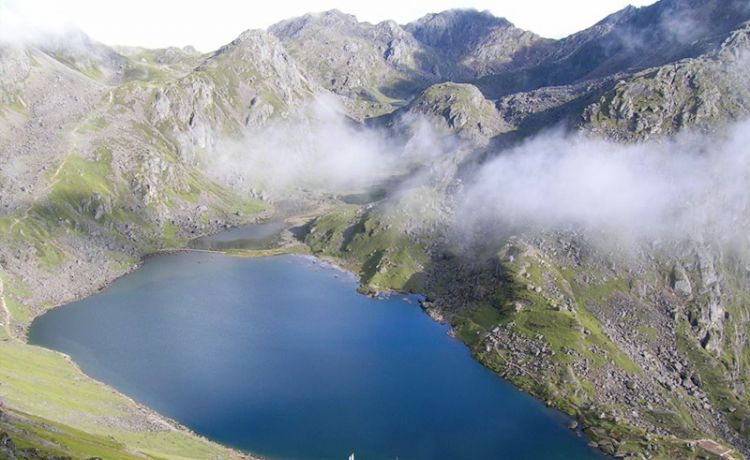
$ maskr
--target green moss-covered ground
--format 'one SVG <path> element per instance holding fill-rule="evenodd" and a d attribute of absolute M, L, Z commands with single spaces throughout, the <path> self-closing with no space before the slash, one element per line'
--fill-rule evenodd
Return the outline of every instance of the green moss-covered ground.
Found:
<path fill-rule="evenodd" d="M 142 458 L 146 456 L 169 459 L 236 458 L 236 453 L 180 430 L 165 425 L 155 416 L 150 416 L 131 401 L 114 390 L 88 378 L 68 359 L 59 353 L 28 345 L 16 340 L 0 341 L 0 396 L 9 417 L 0 419 L 0 431 L 6 431 L 19 447 L 36 447 L 52 454 L 86 458 L 94 456 L 109 459 Z"/>

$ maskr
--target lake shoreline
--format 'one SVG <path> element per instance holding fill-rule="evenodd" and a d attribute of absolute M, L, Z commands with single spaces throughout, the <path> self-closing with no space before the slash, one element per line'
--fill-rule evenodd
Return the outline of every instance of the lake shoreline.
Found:
<path fill-rule="evenodd" d="M 173 419 L 164 415 L 145 404 L 141 403 L 110 385 L 85 373 L 77 362 L 69 354 L 31 344 L 28 335 L 32 323 L 41 316 L 66 305 L 81 301 L 104 292 L 119 280 L 140 270 L 146 261 L 157 256 L 176 252 L 197 251 L 186 246 L 192 241 L 199 238 L 222 233 L 229 229 L 223 228 L 216 232 L 208 233 L 185 241 L 183 247 L 159 249 L 155 251 L 141 254 L 134 264 L 128 265 L 125 269 L 95 285 L 80 285 L 75 288 L 76 294 L 62 302 L 47 305 L 42 309 L 34 309 L 28 321 L 15 331 L 10 331 L 10 323 L 5 325 L 9 331 L 8 337 L 2 340 L 6 343 L 35 348 L 41 348 L 62 358 L 80 378 L 95 385 L 105 393 L 113 394 L 127 401 L 129 411 L 135 414 L 145 414 L 145 419 L 152 421 L 170 431 L 175 431 L 207 443 L 230 453 L 230 457 L 246 460 L 254 460 L 263 458 L 251 452 L 235 449 L 219 443 L 199 434 Z M 318 205 L 311 208 L 306 208 L 298 212 L 284 214 L 284 221 L 297 225 L 315 217 L 325 209 L 326 205 Z M 232 228 L 272 221 L 277 214 L 263 212 Z M 225 252 L 209 251 L 239 257 L 274 255 L 280 255 L 288 252 L 278 247 L 275 254 L 229 254 Z M 152 427 L 148 424 L 144 424 L 133 433 L 148 433 Z M 0 291 L 0 299 L 5 307 L 5 296 Z M 128 423 L 139 423 L 132 418 L 127 420 Z M 17 410 L 12 406 L 5 409 L 12 411 Z"/>
<path fill-rule="evenodd" d="M 308 255 L 304 255 L 300 256 L 295 254 L 289 254 L 294 257 L 300 257 L 302 260 L 293 264 L 301 263 L 304 265 L 310 264 L 322 268 L 326 271 L 331 270 L 346 275 L 346 282 L 349 287 L 344 289 L 349 295 L 356 294 L 354 297 L 364 299 L 368 296 L 353 292 L 357 290 L 351 288 L 358 284 L 360 280 L 357 276 L 350 271 L 344 269 L 340 265 Z M 471 363 L 485 373 L 487 378 L 491 377 L 492 382 L 498 382 L 492 384 L 495 385 L 503 382 L 502 387 L 511 388 L 513 394 L 517 394 L 519 398 L 533 401 L 533 405 L 543 406 L 543 404 L 526 393 L 520 391 L 509 383 L 495 374 L 475 360 L 466 348 L 463 343 L 455 339 L 446 337 L 449 343 L 454 343 L 453 347 L 458 347 L 464 359 Z M 208 255 L 213 254 L 221 255 L 230 259 L 236 256 L 232 254 L 226 254 L 219 252 L 200 250 L 196 251 L 186 250 L 180 250 L 162 254 L 167 256 L 172 255 L 178 256 L 181 254 L 188 254 L 192 252 L 197 255 L 204 254 Z M 221 441 L 213 436 L 205 436 L 205 439 L 214 440 L 211 442 L 219 442 L 220 444 L 227 445 L 226 441 Z M 425 316 L 425 310 L 419 304 L 419 308 L 413 312 L 419 311 L 418 317 Z M 558 411 L 554 410 L 556 420 L 563 416 L 567 421 L 568 417 Z M 419 321 L 425 321 L 429 324 L 434 323 L 433 318 L 425 318 Z M 188 260 L 188 259 L 176 259 L 169 263 L 180 265 L 179 260 Z M 504 417 L 503 411 L 496 411 L 495 416 Z M 151 279 L 147 273 L 140 276 L 145 279 Z M 212 260 L 199 257 L 196 259 L 189 259 L 191 260 Z M 328 276 L 338 279 L 341 277 L 334 274 Z M 385 298 L 381 300 L 388 302 L 397 299 L 391 299 Z M 441 329 L 440 335 L 445 336 L 445 329 Z M 569 431 L 561 424 L 560 428 L 565 431 Z M 201 264 L 199 261 L 198 266 L 206 267 L 205 263 Z M 240 450 L 243 452 L 248 452 L 243 446 Z M 156 270 L 155 266 L 151 266 L 149 270 Z M 179 271 L 174 273 L 180 273 L 183 271 L 177 267 Z M 380 311 L 382 309 L 378 308 L 372 312 Z M 405 331 L 410 334 L 409 327 Z M 269 260 L 277 259 L 274 257 L 270 257 Z M 455 403 L 462 400 L 461 399 L 453 401 Z M 575 433 L 570 433 L 570 436 L 575 436 Z M 313 266 L 313 271 L 316 271 Z M 418 306 L 414 305 L 415 309 Z M 398 308 L 401 309 L 400 305 Z"/>
<path fill-rule="evenodd" d="M 274 216 L 268 216 L 237 226 L 187 241 L 183 247 L 164 248 L 144 255 L 129 270 L 114 278 L 93 292 L 79 297 L 74 300 L 56 305 L 41 313 L 44 314 L 56 308 L 83 300 L 106 291 L 119 280 L 140 270 L 148 260 L 165 255 L 185 253 L 206 253 L 241 258 L 258 258 L 290 255 L 302 257 L 317 265 L 335 270 L 351 278 L 359 287 L 355 290 L 360 295 L 378 300 L 383 295 L 413 295 L 414 293 L 395 290 L 376 292 L 364 290 L 361 277 L 345 264 L 343 260 L 329 256 L 313 254 L 309 246 L 294 237 L 289 231 L 294 226 L 305 225 L 323 213 L 320 208 L 313 212 L 285 216 L 283 221 L 287 224 L 273 245 L 262 249 L 205 249 L 189 247 L 192 240 L 223 234 L 227 231 L 251 225 L 274 223 Z M 255 459 L 263 458 L 245 450 L 237 450 L 197 433 L 179 422 L 139 402 L 111 386 L 85 373 L 69 355 L 55 351 L 61 354 L 85 377 L 101 385 L 109 391 L 113 391 L 125 397 L 138 409 L 146 412 L 162 421 L 164 425 L 234 451 L 242 458 Z M 453 326 L 444 318 L 433 315 L 431 310 L 423 304 L 426 298 L 417 301 L 421 311 L 429 317 L 431 321 L 448 327 L 447 335 L 464 347 L 471 360 L 490 372 L 501 381 L 507 383 L 522 394 L 530 396 L 529 394 L 519 389 L 490 369 L 485 366 L 473 355 L 465 344 L 455 336 Z M 24 343 L 28 344 L 28 326 L 24 335 Z M 550 408 L 566 418 L 572 418 L 567 414 Z M 582 432 L 578 430 L 574 432 L 580 436 Z"/>
<path fill-rule="evenodd" d="M 228 452 L 231 457 L 244 460 L 261 460 L 262 458 L 251 452 L 235 449 L 217 442 L 199 434 L 174 419 L 164 415 L 145 404 L 139 402 L 111 385 L 93 377 L 82 370 L 80 366 L 70 355 L 60 351 L 29 343 L 29 330 L 34 321 L 45 314 L 65 306 L 91 297 L 104 292 L 119 280 L 141 269 L 146 261 L 153 257 L 172 252 L 180 252 L 190 248 L 165 248 L 141 255 L 135 263 L 116 275 L 93 287 L 88 288 L 81 286 L 78 293 L 71 298 L 59 303 L 48 305 L 43 309 L 34 311 L 28 322 L 24 324 L 22 330 L 10 333 L 7 338 L 3 339 L 6 343 L 35 348 L 41 348 L 60 357 L 83 379 L 90 382 L 100 389 L 105 393 L 111 393 L 126 401 L 130 412 L 143 415 L 145 419 L 163 427 L 167 432 L 178 432 Z M 154 428 L 145 422 L 132 433 L 147 433 Z M 269 218 L 269 216 L 262 215 L 249 220 L 241 225 L 250 225 Z M 0 301 L 7 312 L 4 294 L 0 291 Z M 5 409 L 12 411 L 18 411 L 12 406 Z M 138 427 L 137 421 L 128 418 L 128 423 L 135 422 Z M 186 246 L 193 239 L 185 241 Z M 6 327 L 10 330 L 10 323 Z"/>

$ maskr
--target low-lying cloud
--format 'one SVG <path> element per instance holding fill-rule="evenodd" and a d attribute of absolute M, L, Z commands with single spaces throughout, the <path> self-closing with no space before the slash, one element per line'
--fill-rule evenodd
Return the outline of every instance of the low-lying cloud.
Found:
<path fill-rule="evenodd" d="M 0 45 L 12 45 L 35 44 L 43 43 L 51 37 L 62 36 L 75 29 L 74 25 L 57 14 L 60 8 L 43 8 L 36 2 L 23 2 L 15 0 L 0 0 Z"/>
<path fill-rule="evenodd" d="M 462 169 L 462 186 L 448 188 L 458 192 L 445 200 L 453 208 L 451 226 L 461 235 L 491 232 L 499 233 L 520 232 L 532 229 L 547 230 L 577 229 L 634 239 L 695 239 L 747 242 L 750 228 L 750 121 L 737 124 L 717 134 L 684 133 L 674 138 L 624 145 L 576 133 L 550 130 L 475 167 Z M 392 198 L 402 196 L 417 185 L 445 184 L 454 179 L 470 146 L 436 132 L 422 119 L 405 119 L 407 137 L 395 139 L 387 131 L 362 126 L 349 120 L 333 97 L 319 98 L 296 117 L 276 121 L 238 141 L 224 142 L 205 163 L 208 172 L 239 188 L 264 193 L 268 198 L 288 197 L 293 190 L 316 193 L 361 191 L 395 175 L 409 172 L 411 179 L 406 178 L 389 191 Z"/>
<path fill-rule="evenodd" d="M 251 130 L 239 140 L 221 142 L 203 162 L 211 175 L 240 188 L 250 189 L 269 198 L 283 196 L 295 190 L 313 192 L 348 192 L 370 187 L 391 176 L 406 172 L 413 165 L 424 162 L 437 152 L 443 152 L 443 143 L 427 124 L 417 119 L 410 120 L 409 137 L 395 138 L 384 130 L 364 126 L 349 119 L 339 101 L 332 95 L 316 97 L 307 107 L 286 119 L 275 120 L 262 128 Z"/>
<path fill-rule="evenodd" d="M 491 225 L 517 230 L 531 227 L 545 229 L 577 228 L 601 232 L 612 232 L 633 238 L 696 238 L 747 239 L 750 216 L 750 122 L 743 122 L 714 138 L 687 133 L 671 140 L 625 145 L 559 132 L 543 134 L 499 156 L 481 167 L 476 179 L 467 185 L 459 201 L 456 221 L 464 230 Z"/>

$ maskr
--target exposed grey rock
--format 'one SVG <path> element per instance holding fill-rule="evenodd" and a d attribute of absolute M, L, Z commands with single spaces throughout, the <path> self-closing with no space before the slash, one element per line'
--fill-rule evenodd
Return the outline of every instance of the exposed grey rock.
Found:
<path fill-rule="evenodd" d="M 412 101 L 409 105 L 387 117 L 389 125 L 398 125 L 406 118 L 423 117 L 444 132 L 457 134 L 463 138 L 481 143 L 498 134 L 510 130 L 510 126 L 502 118 L 493 103 L 485 99 L 481 92 L 474 86 L 468 84 L 442 83 L 431 86 Z"/>
<path fill-rule="evenodd" d="M 657 68 L 646 70 L 620 82 L 597 103 L 587 108 L 584 117 L 584 124 L 591 130 L 617 139 L 632 140 L 672 134 L 683 128 L 692 126 L 707 129 L 721 122 L 738 119 L 750 113 L 750 78 L 747 71 L 750 60 L 750 49 L 747 45 L 750 23 L 746 23 L 729 36 L 718 51 L 693 59 L 688 59 Z"/>
<path fill-rule="evenodd" d="M 672 285 L 674 290 L 680 295 L 684 297 L 690 297 L 692 294 L 692 286 L 688 277 L 684 269 L 680 266 L 676 266 L 673 270 L 672 275 Z"/>
<path fill-rule="evenodd" d="M 730 33 L 750 18 L 746 2 L 742 0 L 663 0 L 652 5 L 639 8 L 628 7 L 606 18 L 590 28 L 557 41 L 540 43 L 529 49 L 525 67 L 512 69 L 482 78 L 477 85 L 490 97 L 496 97 L 515 92 L 532 90 L 540 87 L 565 85 L 624 72 L 629 73 L 690 57 L 694 57 L 715 51 Z"/>
<path fill-rule="evenodd" d="M 472 10 L 450 10 L 440 13 L 427 15 L 407 25 L 405 29 L 423 44 L 433 49 L 435 53 L 440 55 L 446 63 L 451 63 L 453 67 L 441 71 L 444 76 L 460 80 L 473 79 L 499 72 L 514 67 L 522 67 L 527 65 L 528 53 L 531 47 L 550 42 L 533 33 L 518 28 L 505 19 L 495 17 L 491 13 Z"/>

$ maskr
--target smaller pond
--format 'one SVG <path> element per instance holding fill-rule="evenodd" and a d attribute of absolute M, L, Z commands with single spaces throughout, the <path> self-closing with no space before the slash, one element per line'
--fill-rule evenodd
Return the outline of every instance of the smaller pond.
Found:
<path fill-rule="evenodd" d="M 280 233 L 289 226 L 284 221 L 272 221 L 270 222 L 244 225 L 226 231 L 192 240 L 188 246 L 193 249 L 214 250 L 219 251 L 233 249 L 263 249 L 272 246 L 278 240 Z"/>

